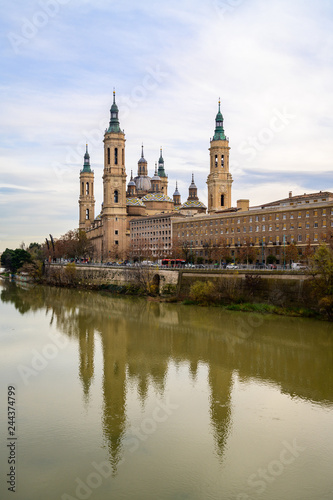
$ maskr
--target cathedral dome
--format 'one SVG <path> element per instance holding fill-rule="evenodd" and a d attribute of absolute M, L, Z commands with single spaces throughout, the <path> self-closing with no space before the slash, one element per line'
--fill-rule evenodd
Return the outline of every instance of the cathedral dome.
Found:
<path fill-rule="evenodd" d="M 148 201 L 154 201 L 169 202 L 173 203 L 173 201 L 170 197 L 165 195 L 161 193 L 149 193 L 143 197 L 142 200 L 143 202 Z"/>
<path fill-rule="evenodd" d="M 199 208 L 206 209 L 206 207 L 203 203 L 198 200 L 187 200 L 186 202 L 182 204 L 181 209 L 194 208 Z"/>
<path fill-rule="evenodd" d="M 126 201 L 126 205 L 129 206 L 134 206 L 145 207 L 145 204 L 138 198 L 128 198 Z"/>
<path fill-rule="evenodd" d="M 138 176 L 134 178 L 135 185 L 136 183 L 137 190 L 144 191 L 149 191 L 151 188 L 151 178 L 148 176 Z"/>

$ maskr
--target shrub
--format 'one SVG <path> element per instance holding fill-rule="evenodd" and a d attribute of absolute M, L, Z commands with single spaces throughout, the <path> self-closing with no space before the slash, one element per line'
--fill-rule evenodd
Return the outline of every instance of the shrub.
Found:
<path fill-rule="evenodd" d="M 207 305 L 210 303 L 215 301 L 216 295 L 216 289 L 214 285 L 211 281 L 197 281 L 191 285 L 189 295 L 190 299 L 202 305 Z"/>

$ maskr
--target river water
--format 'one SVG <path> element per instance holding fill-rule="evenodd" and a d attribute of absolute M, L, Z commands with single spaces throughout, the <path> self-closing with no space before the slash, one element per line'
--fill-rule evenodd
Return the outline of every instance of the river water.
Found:
<path fill-rule="evenodd" d="M 97 500 L 218 500 L 333 500 L 333 326 L 329 323 L 306 319 L 238 313 L 219 309 L 151 302 L 144 299 L 112 297 L 105 294 L 44 287 L 22 287 L 2 282 L 0 307 L 1 341 L 1 419 L 1 467 L 0 498 L 22 500 L 88 499 Z M 8 411 L 12 417 L 15 409 L 15 435 L 9 436 Z M 8 386 L 12 387 L 14 401 L 8 408 L 7 399 Z M 15 493 L 7 489 L 11 486 L 9 472 Z M 15 460 L 10 471 L 9 458 Z"/>

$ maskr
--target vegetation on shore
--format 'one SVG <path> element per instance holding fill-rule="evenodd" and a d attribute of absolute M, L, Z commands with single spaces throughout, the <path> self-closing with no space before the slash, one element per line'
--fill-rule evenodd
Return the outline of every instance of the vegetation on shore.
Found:
<path fill-rule="evenodd" d="M 308 277 L 306 281 L 309 300 L 301 307 L 291 307 L 281 302 L 274 294 L 265 301 L 258 300 L 263 281 L 260 275 L 249 273 L 245 275 L 245 280 L 240 287 L 241 280 L 236 278 L 226 280 L 220 277 L 215 280 L 201 280 L 196 280 L 191 286 L 186 296 L 178 297 L 176 287 L 171 285 L 163 288 L 163 298 L 159 294 L 159 283 L 156 279 L 156 270 L 140 267 L 127 269 L 124 284 L 110 284 L 110 268 L 100 272 L 97 280 L 94 269 L 88 270 L 83 274 L 79 273 L 74 261 L 58 268 L 45 263 L 45 255 L 40 245 L 33 243 L 26 249 L 22 248 L 14 250 L 7 249 L 1 256 L 1 264 L 7 273 L 23 273 L 36 283 L 67 287 L 101 290 L 120 295 L 141 295 L 155 297 L 172 302 L 181 301 L 186 304 L 221 306 L 230 310 L 258 312 L 265 314 L 269 313 L 323 318 L 333 321 L 333 249 L 326 245 L 321 245 L 310 259 L 310 263 L 307 271 Z M 73 248 L 84 244 L 79 233 L 66 240 L 70 242 L 69 247 Z"/>

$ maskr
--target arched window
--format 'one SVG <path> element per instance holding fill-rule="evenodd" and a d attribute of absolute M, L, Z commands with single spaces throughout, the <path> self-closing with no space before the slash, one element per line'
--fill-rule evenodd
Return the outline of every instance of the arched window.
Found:
<path fill-rule="evenodd" d="M 109 166 L 110 163 L 110 148 L 107 148 L 107 162 Z"/>
<path fill-rule="evenodd" d="M 114 164 L 117 165 L 118 163 L 118 148 L 115 148 L 114 151 Z"/>
<path fill-rule="evenodd" d="M 224 154 L 222 154 L 221 157 L 221 167 L 224 168 Z"/>
<path fill-rule="evenodd" d="M 118 191 L 116 189 L 114 192 L 114 202 L 117 203 L 118 203 L 118 197 L 119 199 L 118 195 Z"/>
<path fill-rule="evenodd" d="M 89 195 L 89 182 L 87 182 L 86 185 L 86 195 Z"/>
<path fill-rule="evenodd" d="M 122 165 L 124 165 L 124 147 L 122 150 Z"/>
<path fill-rule="evenodd" d="M 221 206 L 224 206 L 224 194 L 222 194 L 221 197 Z"/>
<path fill-rule="evenodd" d="M 215 155 L 215 167 L 219 166 L 218 165 L 218 157 L 219 156 Z"/>
<path fill-rule="evenodd" d="M 84 195 L 84 182 L 82 182 L 81 185 L 81 194 Z"/>
<path fill-rule="evenodd" d="M 89 220 L 89 209 L 86 209 L 86 220 Z"/>

